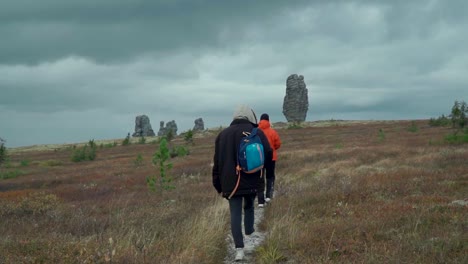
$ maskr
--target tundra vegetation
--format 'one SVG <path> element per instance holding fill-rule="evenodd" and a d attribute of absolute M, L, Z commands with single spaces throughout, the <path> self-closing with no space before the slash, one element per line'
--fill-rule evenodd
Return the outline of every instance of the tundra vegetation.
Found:
<path fill-rule="evenodd" d="M 266 240 L 254 253 L 255 263 L 467 263 L 468 249 L 466 241 L 468 177 L 468 145 L 462 141 L 450 142 L 445 139 L 457 129 L 451 126 L 431 126 L 428 119 L 411 121 L 337 122 L 323 127 L 320 122 L 303 123 L 300 129 L 277 128 L 283 142 L 278 156 L 276 194 L 271 205 L 265 208 L 265 218 L 259 228 L 267 234 Z M 208 130 L 201 136 L 193 137 L 189 155 L 167 158 L 168 147 L 162 140 L 153 144 L 120 144 L 111 148 L 98 149 L 94 160 L 72 161 L 70 157 L 74 150 L 65 146 L 56 150 L 9 149 L 9 165 L 1 164 L 1 175 L 16 175 L 0 179 L 0 263 L 222 263 L 227 252 L 226 237 L 229 232 L 228 202 L 218 196 L 211 183 L 211 167 L 215 137 L 218 131 Z M 158 175 L 160 158 L 153 157 L 165 152 L 163 164 L 172 164 L 171 169 L 164 172 L 175 188 L 166 188 L 153 192 L 147 188 L 147 175 Z M 170 140 L 171 147 L 184 146 L 185 140 L 180 136 Z"/>

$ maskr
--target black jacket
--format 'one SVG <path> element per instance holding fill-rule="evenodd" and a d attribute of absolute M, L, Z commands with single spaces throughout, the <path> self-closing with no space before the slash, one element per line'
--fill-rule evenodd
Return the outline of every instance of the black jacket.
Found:
<path fill-rule="evenodd" d="M 222 193 L 223 197 L 228 197 L 235 187 L 238 177 L 236 173 L 237 159 L 237 155 L 240 141 L 243 136 L 242 132 L 250 132 L 256 126 L 247 120 L 243 119 L 234 119 L 229 127 L 223 130 L 217 137 L 215 143 L 214 165 L 212 171 L 213 185 L 218 192 L 218 193 Z M 241 171 L 240 182 L 239 186 L 234 195 L 240 195 L 256 193 L 259 187 L 259 183 L 260 171 L 252 174 L 247 174 Z M 272 152 L 268 140 L 263 132 L 259 128 L 257 133 L 262 141 L 265 154 L 265 162 L 270 162 L 272 158 Z"/>

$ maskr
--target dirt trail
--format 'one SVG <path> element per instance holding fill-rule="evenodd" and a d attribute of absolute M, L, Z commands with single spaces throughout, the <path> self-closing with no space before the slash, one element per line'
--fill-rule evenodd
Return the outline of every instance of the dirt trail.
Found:
<path fill-rule="evenodd" d="M 244 249 L 245 257 L 243 261 L 238 262 L 234 261 L 236 251 L 235 253 L 234 243 L 230 231 L 226 239 L 227 241 L 228 253 L 223 263 L 226 264 L 252 263 L 253 254 L 257 247 L 265 240 L 266 234 L 265 232 L 259 232 L 259 225 L 263 219 L 265 209 L 261 208 L 255 207 L 255 218 L 254 227 L 256 231 L 250 236 L 244 236 Z"/>

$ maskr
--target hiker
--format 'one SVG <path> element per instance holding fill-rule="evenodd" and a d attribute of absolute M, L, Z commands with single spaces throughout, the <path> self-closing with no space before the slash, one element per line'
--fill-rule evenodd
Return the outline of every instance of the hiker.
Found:
<path fill-rule="evenodd" d="M 251 132 L 253 128 L 258 127 L 256 115 L 252 109 L 245 105 L 240 105 L 234 110 L 233 120 L 229 127 L 220 132 L 216 139 L 215 144 L 214 163 L 212 173 L 213 186 L 215 187 L 216 191 L 229 201 L 231 229 L 232 236 L 234 240 L 236 251 L 235 261 L 241 261 L 244 257 L 244 239 L 242 231 L 242 207 L 244 210 L 244 227 L 245 235 L 251 235 L 254 231 L 254 201 L 258 190 L 259 178 L 262 172 L 261 169 L 254 173 L 248 174 L 241 170 L 238 178 L 237 171 L 238 162 L 237 157 L 238 151 L 241 140 L 244 136 L 243 132 Z M 258 128 L 257 133 L 261 140 L 263 146 L 265 158 L 265 162 L 271 160 L 272 151 L 269 145 L 268 140 L 262 131 Z M 237 190 L 235 188 L 238 182 Z"/>
<path fill-rule="evenodd" d="M 264 202 L 270 202 L 273 197 L 275 178 L 275 165 L 277 158 L 277 151 L 281 145 L 281 141 L 279 136 L 277 132 L 272 128 L 269 120 L 269 116 L 267 113 L 263 113 L 260 118 L 259 127 L 264 133 L 266 135 L 272 150 L 272 158 L 271 162 L 266 162 L 265 165 L 266 174 L 265 172 L 266 184 L 266 195 L 262 192 L 259 193 L 258 196 L 259 207 L 263 207 Z M 264 184 L 264 179 L 262 179 Z"/>

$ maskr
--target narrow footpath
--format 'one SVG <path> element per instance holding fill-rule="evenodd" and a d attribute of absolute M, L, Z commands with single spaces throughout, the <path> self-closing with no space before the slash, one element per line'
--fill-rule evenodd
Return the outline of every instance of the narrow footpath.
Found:
<path fill-rule="evenodd" d="M 254 225 L 255 231 L 252 235 L 248 236 L 244 236 L 244 249 L 245 257 L 243 261 L 234 261 L 235 255 L 235 251 L 233 239 L 231 234 L 229 230 L 226 240 L 227 241 L 228 253 L 226 257 L 225 256 L 224 264 L 237 264 L 242 263 L 246 264 L 248 263 L 252 263 L 253 255 L 257 247 L 265 240 L 266 234 L 265 232 L 259 232 L 259 225 L 263 219 L 264 215 L 264 208 L 255 207 L 255 220 Z"/>

